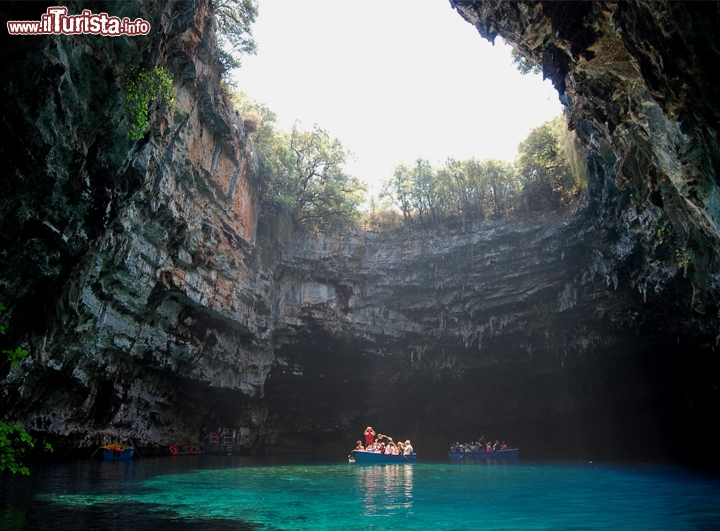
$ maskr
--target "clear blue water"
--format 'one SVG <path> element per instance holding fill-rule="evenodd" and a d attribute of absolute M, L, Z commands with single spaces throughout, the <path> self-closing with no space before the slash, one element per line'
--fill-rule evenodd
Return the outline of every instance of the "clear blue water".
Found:
<path fill-rule="evenodd" d="M 30 477 L 0 476 L 0 530 L 65 529 L 159 530 L 163 529 L 362 530 L 616 530 L 720 530 L 720 477 L 675 466 L 644 465 L 496 463 L 419 463 L 415 465 L 355 465 L 344 463 L 285 464 L 248 458 L 202 457 L 149 458 L 128 462 L 77 462 L 36 467 Z"/>

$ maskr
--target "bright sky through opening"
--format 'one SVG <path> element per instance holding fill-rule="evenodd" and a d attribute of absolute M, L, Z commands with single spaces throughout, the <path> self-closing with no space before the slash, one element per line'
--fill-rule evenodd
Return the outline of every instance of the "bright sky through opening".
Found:
<path fill-rule="evenodd" d="M 514 160 L 518 143 L 525 138 L 531 129 L 563 112 L 556 90 L 539 75 L 521 75 L 511 61 L 511 48 L 498 38 L 493 46 L 443 0 L 259 0 L 259 16 L 252 30 L 259 49 L 256 57 L 243 57 L 243 66 L 234 73 L 238 89 L 272 109 L 278 116 L 281 128 L 289 130 L 297 119 L 306 130 L 316 123 L 355 155 L 346 170 L 369 184 L 371 192 L 377 193 L 380 181 L 389 178 L 398 163 L 412 164 L 419 156 L 439 167 L 447 157 Z"/>

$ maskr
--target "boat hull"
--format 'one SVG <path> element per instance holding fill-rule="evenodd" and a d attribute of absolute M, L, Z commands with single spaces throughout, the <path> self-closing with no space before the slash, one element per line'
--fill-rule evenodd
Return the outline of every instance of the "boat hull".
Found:
<path fill-rule="evenodd" d="M 103 448 L 103 458 L 106 460 L 127 460 L 131 459 L 134 454 L 134 448 L 127 448 L 120 451 Z"/>
<path fill-rule="evenodd" d="M 454 453 L 448 453 L 448 458 L 454 460 L 480 460 L 503 459 L 518 459 L 519 449 L 509 449 L 507 450 L 501 450 L 493 452 Z"/>
<path fill-rule="evenodd" d="M 379 453 L 364 451 L 353 450 L 352 454 L 356 464 L 416 464 L 417 454 L 403 455 L 388 455 Z"/>

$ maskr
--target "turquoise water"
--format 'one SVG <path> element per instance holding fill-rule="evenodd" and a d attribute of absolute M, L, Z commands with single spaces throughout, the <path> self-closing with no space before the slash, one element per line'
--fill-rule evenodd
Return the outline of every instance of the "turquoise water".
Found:
<path fill-rule="evenodd" d="M 44 467 L 29 478 L 1 477 L 0 529 L 66 529 L 104 529 L 154 529 L 371 530 L 375 529 L 422 530 L 707 530 L 720 528 L 720 477 L 671 466 L 631 465 L 492 463 L 420 463 L 416 465 L 270 464 L 250 459 L 189 457 L 106 463 L 85 462 Z"/>

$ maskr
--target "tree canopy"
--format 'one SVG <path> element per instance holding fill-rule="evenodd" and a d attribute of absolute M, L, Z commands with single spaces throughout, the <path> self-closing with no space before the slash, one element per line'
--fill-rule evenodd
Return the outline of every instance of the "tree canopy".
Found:
<path fill-rule="evenodd" d="M 223 75 L 225 75 L 232 69 L 240 66 L 240 56 L 245 55 L 254 55 L 258 49 L 252 34 L 251 27 L 258 15 L 258 7 L 257 0 L 213 0 L 212 4 L 218 29 L 218 39 L 220 47 L 219 58 Z"/>
<path fill-rule="evenodd" d="M 541 74 L 542 70 L 539 65 L 533 63 L 527 59 L 518 51 L 513 49 L 511 53 L 512 57 L 512 62 L 516 67 L 521 74 L 525 75 L 530 73 L 537 74 Z"/>
<path fill-rule="evenodd" d="M 555 210 L 567 206 L 579 196 L 583 181 L 578 147 L 572 134 L 568 131 L 561 116 L 532 130 L 528 136 L 519 146 L 516 161 L 512 163 L 492 159 L 484 160 L 469 159 L 462 161 L 449 157 L 441 168 L 433 168 L 427 160 L 418 159 L 414 165 L 398 164 L 391 178 L 384 182 L 381 196 L 401 212 L 404 220 L 424 223 L 463 222 L 502 217 L 513 211 L 530 211 Z"/>
<path fill-rule="evenodd" d="M 424 224 L 462 224 L 489 218 L 498 218 L 514 213 L 565 209 L 578 199 L 586 177 L 580 149 L 573 134 L 567 130 L 562 116 L 534 128 L 519 145 L 515 163 L 492 159 L 482 160 L 449 158 L 437 169 L 425 158 L 417 158 L 413 164 L 397 163 L 391 177 L 384 181 L 379 199 L 392 211 L 399 212 L 405 222 Z M 242 112 L 246 130 L 252 132 L 255 147 L 260 159 L 265 210 L 289 216 L 297 226 L 320 229 L 353 224 L 363 215 L 359 210 L 365 199 L 365 184 L 345 172 L 343 167 L 349 155 L 340 142 L 315 124 L 311 130 L 303 130 L 297 122 L 289 132 L 278 129 L 276 115 L 265 106 L 238 92 L 232 96 Z M 378 215 L 378 203 L 373 199 L 371 206 L 373 215 Z"/>
<path fill-rule="evenodd" d="M 584 180 L 580 167 L 573 168 L 571 160 L 576 154 L 577 148 L 573 135 L 569 134 L 562 115 L 550 122 L 547 122 L 533 129 L 525 140 L 520 143 L 515 165 L 523 183 L 525 199 L 529 208 L 533 210 L 556 209 L 571 202 L 577 195 Z"/>
<path fill-rule="evenodd" d="M 264 186 L 264 200 L 266 208 L 290 217 L 297 226 L 309 228 L 328 228 L 351 224 L 360 217 L 359 206 L 365 199 L 366 187 L 360 180 L 347 174 L 343 167 L 349 155 L 338 139 L 332 138 L 328 132 L 315 125 L 309 130 L 304 130 L 297 121 L 289 132 L 277 129 L 275 114 L 263 105 L 252 101 L 239 92 L 234 98 L 247 120 L 252 122 L 254 144 L 260 159 L 262 179 Z"/>

